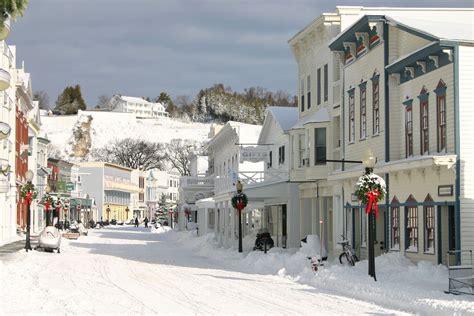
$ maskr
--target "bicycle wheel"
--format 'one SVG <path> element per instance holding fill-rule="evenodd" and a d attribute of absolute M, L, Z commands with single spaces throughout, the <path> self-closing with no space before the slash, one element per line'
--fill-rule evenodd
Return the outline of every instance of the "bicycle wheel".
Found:
<path fill-rule="evenodd" d="M 344 252 L 345 253 L 341 253 L 339 257 L 339 260 L 341 264 L 349 265 L 353 266 L 354 264 L 351 258 L 347 256 L 348 255 Z"/>

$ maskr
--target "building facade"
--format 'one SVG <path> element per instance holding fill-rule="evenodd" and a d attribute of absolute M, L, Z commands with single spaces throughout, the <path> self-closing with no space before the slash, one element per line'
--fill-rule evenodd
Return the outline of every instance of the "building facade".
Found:
<path fill-rule="evenodd" d="M 153 103 L 141 98 L 125 96 L 118 95 L 114 95 L 110 101 L 111 110 L 115 112 L 134 113 L 137 118 L 153 118 L 168 117 L 169 115 L 164 107 L 161 103 Z"/>

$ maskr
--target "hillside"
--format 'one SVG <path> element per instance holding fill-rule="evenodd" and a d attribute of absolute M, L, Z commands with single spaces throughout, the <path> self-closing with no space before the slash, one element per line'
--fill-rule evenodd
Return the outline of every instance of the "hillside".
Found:
<path fill-rule="evenodd" d="M 173 139 L 186 139 L 198 141 L 205 141 L 210 128 L 210 124 L 185 122 L 170 118 L 150 119 L 137 119 L 133 114 L 125 113 L 102 112 L 96 111 L 79 111 L 78 115 L 64 116 L 41 116 L 42 129 L 50 141 L 53 147 L 58 150 L 60 157 L 72 160 L 88 160 L 90 151 L 93 149 L 101 148 L 118 140 L 128 138 L 141 139 L 153 142 L 168 143 Z"/>

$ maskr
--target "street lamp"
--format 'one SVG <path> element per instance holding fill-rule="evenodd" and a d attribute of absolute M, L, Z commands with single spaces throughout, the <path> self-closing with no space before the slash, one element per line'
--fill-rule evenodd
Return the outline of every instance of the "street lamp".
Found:
<path fill-rule="evenodd" d="M 33 176 L 34 178 L 34 173 L 30 170 L 28 170 L 25 175 L 27 183 L 27 191 L 25 197 L 25 199 L 27 203 L 27 225 L 26 238 L 25 249 L 27 253 L 29 251 L 27 250 L 32 250 L 31 244 L 30 241 L 30 230 L 31 214 L 30 203 L 32 202 L 34 191 L 34 185 L 32 184 Z"/>
<path fill-rule="evenodd" d="M 243 188 L 243 184 L 239 180 L 236 184 L 236 193 L 233 197 L 231 201 L 232 202 L 232 206 L 238 210 L 239 222 L 239 237 L 238 250 L 240 253 L 243 252 L 242 245 L 242 225 L 241 212 L 247 205 L 248 199 L 247 201 L 247 196 L 242 192 Z"/>
<path fill-rule="evenodd" d="M 130 211 L 128 205 L 125 209 L 126 215 L 126 220 L 128 220 L 128 216 L 129 212 Z"/>
<path fill-rule="evenodd" d="M 109 204 L 107 208 L 106 207 L 107 217 L 107 221 L 109 221 L 109 215 L 111 210 L 109 206 Z"/>
<path fill-rule="evenodd" d="M 368 273 L 376 282 L 375 263 L 375 258 L 374 247 L 376 236 L 376 232 L 375 221 L 376 219 L 375 204 L 372 204 L 369 210 L 369 233 L 368 240 L 369 244 L 368 255 Z M 372 174 L 376 163 L 376 158 L 369 148 L 365 153 L 362 162 L 365 169 L 365 174 L 368 175 Z"/>

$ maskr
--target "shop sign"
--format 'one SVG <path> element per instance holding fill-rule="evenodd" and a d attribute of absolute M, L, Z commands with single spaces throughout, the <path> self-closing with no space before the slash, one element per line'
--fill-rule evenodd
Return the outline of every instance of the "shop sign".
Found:
<path fill-rule="evenodd" d="M 268 161 L 269 155 L 268 148 L 265 146 L 260 146 L 252 147 L 254 146 L 249 146 L 247 147 L 241 147 L 240 150 L 240 161 L 241 163 L 245 161 L 255 162 L 264 161 Z"/>
<path fill-rule="evenodd" d="M 438 196 L 453 196 L 453 185 L 439 185 L 438 188 Z"/>

